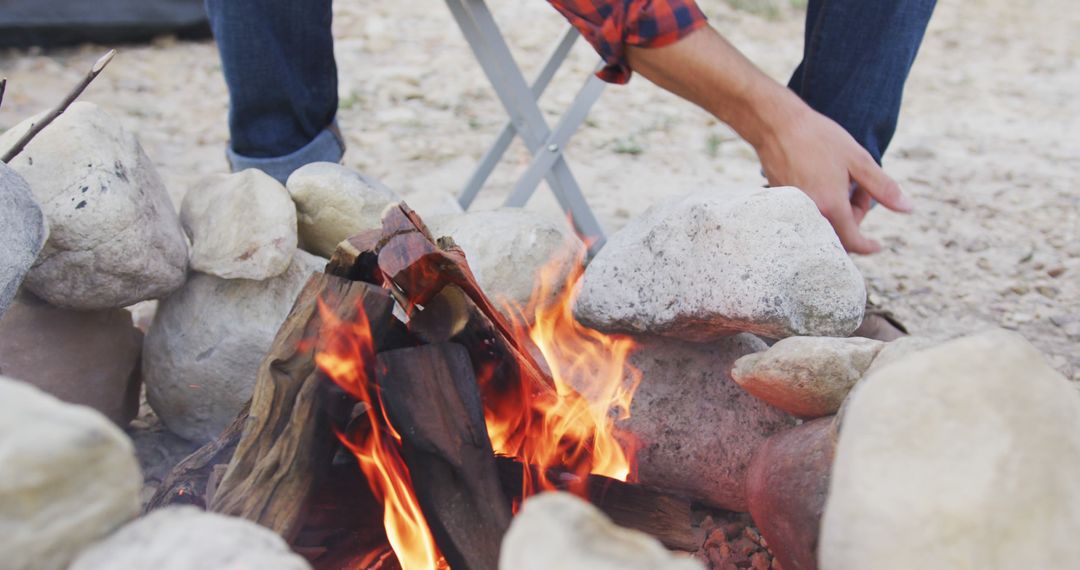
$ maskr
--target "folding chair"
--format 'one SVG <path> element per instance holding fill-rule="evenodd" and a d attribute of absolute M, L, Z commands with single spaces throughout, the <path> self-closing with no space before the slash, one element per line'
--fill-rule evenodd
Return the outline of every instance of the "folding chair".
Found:
<path fill-rule="evenodd" d="M 532 157 L 531 163 L 516 183 L 504 206 L 520 207 L 525 205 L 542 179 L 546 180 L 561 207 L 571 218 L 576 230 L 590 245 L 590 255 L 598 251 L 605 241 L 603 231 L 588 205 L 563 156 L 563 150 L 603 91 L 604 83 L 592 73 L 554 129 L 549 127 L 538 105 L 539 98 L 566 57 L 579 34 L 572 26 L 563 36 L 530 87 L 526 82 L 484 0 L 446 0 L 451 12 L 509 116 L 509 120 L 466 184 L 459 197 L 462 207 L 468 209 L 515 136 L 520 136 Z"/>

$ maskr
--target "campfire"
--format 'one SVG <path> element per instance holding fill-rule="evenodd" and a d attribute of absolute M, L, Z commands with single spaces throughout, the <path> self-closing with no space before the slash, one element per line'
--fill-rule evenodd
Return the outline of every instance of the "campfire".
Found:
<path fill-rule="evenodd" d="M 565 490 L 592 501 L 617 523 L 653 534 L 671 548 L 697 549 L 703 533 L 693 525 L 690 501 L 634 485 L 636 439 L 615 426 L 615 420 L 626 417 L 641 374 L 626 363 L 636 344 L 628 337 L 604 334 L 577 324 L 571 312 L 577 272 L 559 284 L 555 271 L 545 271 L 530 302 L 524 308 L 506 304 L 501 313 L 478 286 L 461 249 L 448 238 L 434 239 L 418 215 L 402 203 L 388 208 L 381 227 L 343 241 L 323 273 L 312 276 L 298 298 L 261 367 L 251 403 L 219 437 L 177 466 L 147 508 L 183 502 L 254 520 L 282 534 L 318 568 L 497 568 L 500 542 L 523 499 L 546 490 Z"/>

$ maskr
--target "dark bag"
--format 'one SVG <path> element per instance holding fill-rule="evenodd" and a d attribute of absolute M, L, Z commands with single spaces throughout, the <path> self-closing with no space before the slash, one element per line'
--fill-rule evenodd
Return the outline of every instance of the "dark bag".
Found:
<path fill-rule="evenodd" d="M 202 0 L 0 0 L 0 47 L 58 46 L 88 42 L 109 44 L 147 41 L 158 35 L 171 34 L 190 39 L 209 37 L 210 31 Z"/>

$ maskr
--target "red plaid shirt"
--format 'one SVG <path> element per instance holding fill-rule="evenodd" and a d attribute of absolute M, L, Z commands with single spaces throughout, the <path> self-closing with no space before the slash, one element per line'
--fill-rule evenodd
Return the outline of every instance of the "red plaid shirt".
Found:
<path fill-rule="evenodd" d="M 706 18 L 693 0 L 548 0 L 550 4 L 566 17 L 593 46 L 607 64 L 598 74 L 601 79 L 615 83 L 625 83 L 630 79 L 631 71 L 626 59 L 626 46 L 659 47 L 673 43 L 706 24 Z"/>

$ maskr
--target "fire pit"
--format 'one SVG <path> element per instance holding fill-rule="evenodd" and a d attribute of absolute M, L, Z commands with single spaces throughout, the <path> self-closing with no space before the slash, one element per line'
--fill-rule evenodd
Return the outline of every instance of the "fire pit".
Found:
<path fill-rule="evenodd" d="M 147 507 L 193 502 L 214 511 L 247 518 L 279 532 L 319 568 L 384 568 L 396 563 L 406 570 L 433 568 L 497 568 L 501 539 L 524 498 L 546 490 L 566 490 L 592 501 L 620 525 L 649 532 L 671 548 L 695 551 L 705 540 L 688 499 L 634 485 L 636 438 L 615 426 L 616 418 L 627 415 L 640 377 L 626 362 L 635 344 L 629 337 L 605 334 L 581 326 L 571 317 L 572 287 L 550 301 L 553 283 L 543 280 L 528 307 L 506 307 L 507 319 L 481 291 L 461 250 L 448 238 L 435 240 L 418 216 L 402 203 L 387 210 L 382 229 L 365 232 L 341 243 L 324 273 L 311 276 L 262 364 L 251 403 L 221 436 L 178 465 Z M 381 507 L 382 532 L 372 523 Z M 586 377 L 587 394 L 573 389 Z"/>

